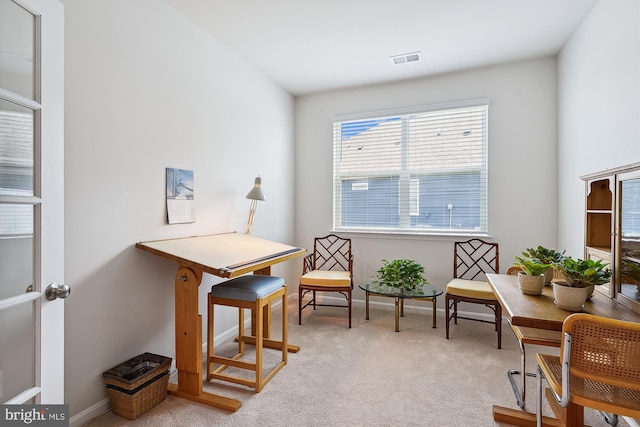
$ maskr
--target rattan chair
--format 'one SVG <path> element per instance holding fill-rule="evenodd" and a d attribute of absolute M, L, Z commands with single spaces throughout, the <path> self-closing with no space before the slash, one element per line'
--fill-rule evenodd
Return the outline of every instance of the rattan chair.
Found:
<path fill-rule="evenodd" d="M 452 318 L 457 325 L 458 319 L 463 319 L 494 324 L 498 337 L 498 349 L 501 349 L 501 328 L 502 308 L 489 284 L 485 279 L 485 273 L 499 273 L 499 243 L 492 243 L 477 239 L 471 239 L 467 241 L 454 243 L 454 258 L 453 279 L 447 284 L 445 298 L 446 322 L 446 339 L 450 338 L 450 322 Z M 493 311 L 494 320 L 492 321 L 476 317 L 467 317 L 459 315 L 457 305 L 461 302 L 485 305 Z"/>
<path fill-rule="evenodd" d="M 351 329 L 353 274 L 353 258 L 351 246 L 351 239 L 343 238 L 333 234 L 314 239 L 314 251 L 305 257 L 303 263 L 303 270 L 299 286 L 299 325 L 302 325 L 302 312 L 305 307 L 312 306 L 314 310 L 319 306 L 344 307 L 348 309 L 348 324 Z M 346 298 L 347 305 L 332 304 L 327 302 L 319 303 L 317 299 L 317 292 L 326 292 L 339 293 Z M 303 305 L 303 298 L 307 293 L 311 293 L 311 300 Z"/>
<path fill-rule="evenodd" d="M 617 415 L 629 416 L 633 418 L 640 418 L 640 323 L 628 322 L 582 313 L 576 313 L 567 317 L 563 324 L 563 337 L 560 356 L 537 354 L 537 426 L 542 426 L 542 377 L 546 379 L 554 396 L 561 407 L 565 408 L 571 403 L 601 411 L 609 423 L 613 425 L 617 424 Z"/>
<path fill-rule="evenodd" d="M 524 408 L 526 396 L 526 376 L 535 377 L 535 372 L 526 372 L 526 354 L 525 345 L 535 345 L 553 347 L 557 348 L 560 347 L 562 335 L 560 331 L 554 331 L 528 327 L 515 326 L 508 322 L 518 341 L 521 355 L 521 362 L 519 370 L 513 369 L 508 371 L 508 377 L 519 407 Z M 509 275 L 516 275 L 522 269 L 517 266 L 509 266 L 505 273 Z M 521 376 L 520 388 L 516 383 L 516 376 Z"/>

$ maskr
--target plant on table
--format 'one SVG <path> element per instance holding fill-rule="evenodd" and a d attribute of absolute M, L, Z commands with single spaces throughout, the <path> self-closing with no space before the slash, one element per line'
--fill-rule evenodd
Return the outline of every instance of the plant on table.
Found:
<path fill-rule="evenodd" d="M 421 290 L 422 286 L 429 283 L 423 275 L 425 272 L 424 266 L 413 260 L 403 259 L 398 259 L 390 262 L 386 260 L 382 260 L 383 265 L 377 271 L 377 275 L 372 282 L 375 285 L 382 285 L 397 288 L 402 288 L 406 290 Z"/>
<path fill-rule="evenodd" d="M 543 274 L 546 270 L 552 267 L 552 265 L 544 263 L 540 260 L 536 258 L 526 258 L 515 256 L 515 261 L 510 265 L 516 266 L 520 268 L 524 274 L 531 276 L 539 276 Z"/>
<path fill-rule="evenodd" d="M 544 272 L 548 270 L 552 265 L 542 263 L 538 258 L 524 258 L 516 256 L 514 261 L 511 265 L 519 268 L 518 277 L 518 283 L 521 291 L 526 294 L 533 295 L 538 295 L 542 294 L 545 283 L 545 279 Z"/>
<path fill-rule="evenodd" d="M 612 273 L 607 264 L 602 260 L 598 260 L 588 259 L 584 260 L 567 257 L 561 262 L 554 264 L 554 268 L 560 273 L 565 282 L 554 282 L 560 285 L 572 287 L 587 287 L 593 285 L 601 285 L 610 281 Z"/>
<path fill-rule="evenodd" d="M 522 253 L 523 257 L 532 259 L 536 259 L 545 264 L 552 266 L 563 261 L 566 256 L 564 255 L 565 251 L 559 252 L 554 249 L 546 248 L 542 246 L 538 246 L 537 248 L 529 248 L 525 249 Z"/>
<path fill-rule="evenodd" d="M 611 271 L 603 260 L 598 260 L 588 259 L 584 260 L 567 257 L 560 263 L 555 264 L 555 268 L 565 280 L 558 280 L 554 279 L 553 286 L 554 300 L 558 307 L 571 311 L 581 311 L 590 295 L 596 285 L 601 285 L 610 281 L 611 275 Z"/>
<path fill-rule="evenodd" d="M 523 257 L 529 259 L 536 260 L 543 264 L 549 265 L 551 267 L 558 263 L 562 262 L 566 258 L 564 249 L 561 253 L 553 249 L 544 247 L 539 245 L 537 248 L 526 248 L 522 253 Z M 552 268 L 548 268 L 544 271 L 545 279 L 545 283 L 548 284 L 552 281 L 554 269 Z"/>

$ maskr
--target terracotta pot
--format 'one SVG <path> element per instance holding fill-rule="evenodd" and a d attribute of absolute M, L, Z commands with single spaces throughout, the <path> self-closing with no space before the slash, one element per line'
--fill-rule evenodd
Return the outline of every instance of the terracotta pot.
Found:
<path fill-rule="evenodd" d="M 553 285 L 554 302 L 558 307 L 568 311 L 577 312 L 582 311 L 587 298 L 588 289 L 584 287 L 571 287 L 558 284 L 554 282 Z"/>
<path fill-rule="evenodd" d="M 534 276 L 527 275 L 519 271 L 518 276 L 518 281 L 520 289 L 524 294 L 533 295 L 540 295 L 542 294 L 545 282 L 545 278 L 544 275 Z"/>

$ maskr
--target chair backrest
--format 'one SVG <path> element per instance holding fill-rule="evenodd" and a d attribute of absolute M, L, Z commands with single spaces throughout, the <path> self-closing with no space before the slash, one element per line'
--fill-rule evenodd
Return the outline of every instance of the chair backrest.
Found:
<path fill-rule="evenodd" d="M 571 337 L 570 351 L 569 355 L 571 375 L 603 383 L 640 391 L 640 323 L 629 322 L 582 313 L 576 313 L 567 317 L 563 324 L 563 333 L 568 333 Z M 561 356 L 566 345 L 563 340 L 561 352 Z"/>
<path fill-rule="evenodd" d="M 332 270 L 349 271 L 353 274 L 352 267 L 352 256 L 351 239 L 343 238 L 333 234 L 322 237 L 318 237 L 314 239 L 314 260 L 313 270 Z"/>
<path fill-rule="evenodd" d="M 499 273 L 499 247 L 498 243 L 492 243 L 484 241 L 480 239 L 471 239 L 467 241 L 454 243 L 454 278 L 473 280 L 485 280 L 484 274 L 488 273 Z"/>
<path fill-rule="evenodd" d="M 507 267 L 506 271 L 505 272 L 506 275 L 518 275 L 519 272 L 523 271 L 520 267 L 512 265 L 512 266 Z"/>

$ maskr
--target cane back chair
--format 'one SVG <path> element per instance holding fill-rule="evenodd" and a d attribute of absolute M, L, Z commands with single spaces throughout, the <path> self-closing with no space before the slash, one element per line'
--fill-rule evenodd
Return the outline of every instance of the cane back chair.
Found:
<path fill-rule="evenodd" d="M 630 322 L 607 318 L 584 313 L 576 313 L 567 317 L 563 323 L 563 340 L 561 346 L 560 357 L 537 353 L 537 426 L 542 426 L 542 377 L 546 378 L 553 396 L 561 407 L 566 408 L 571 403 L 597 410 L 603 413 L 609 424 L 616 425 L 618 414 L 640 419 L 640 323 Z M 583 420 L 577 420 L 582 426 Z M 577 416 L 583 415 L 581 410 Z"/>
<path fill-rule="evenodd" d="M 314 238 L 314 251 L 303 259 L 303 272 L 300 279 L 299 290 L 299 325 L 301 325 L 303 309 L 311 305 L 315 311 L 317 306 L 344 307 L 348 309 L 348 324 L 351 329 L 353 274 L 353 259 L 351 243 L 351 239 L 343 238 L 333 234 L 321 237 Z M 317 299 L 317 292 L 328 292 L 339 293 L 345 297 L 347 304 L 332 304 L 327 302 L 319 303 Z M 303 298 L 311 292 L 311 300 L 303 305 Z"/>
<path fill-rule="evenodd" d="M 463 319 L 494 324 L 498 337 L 498 349 L 501 349 L 501 329 L 502 308 L 485 277 L 485 273 L 499 273 L 499 243 L 492 243 L 476 238 L 466 241 L 454 242 L 454 254 L 453 279 L 447 284 L 445 298 L 446 322 L 446 339 L 450 338 L 450 322 L 452 318 L 457 325 L 458 319 Z M 493 311 L 494 321 L 474 317 L 461 316 L 458 312 L 458 306 L 460 302 L 485 305 Z"/>

